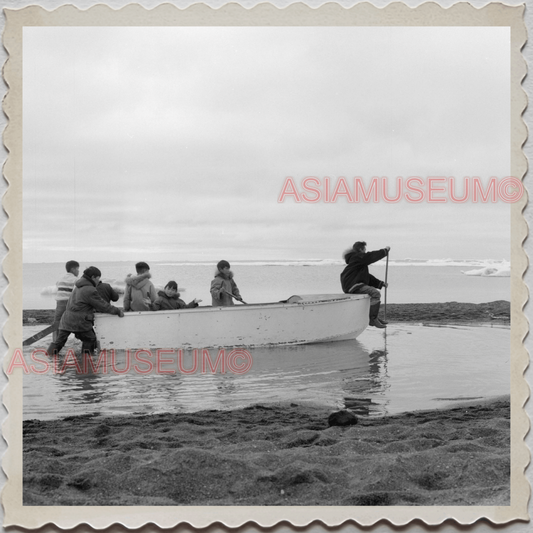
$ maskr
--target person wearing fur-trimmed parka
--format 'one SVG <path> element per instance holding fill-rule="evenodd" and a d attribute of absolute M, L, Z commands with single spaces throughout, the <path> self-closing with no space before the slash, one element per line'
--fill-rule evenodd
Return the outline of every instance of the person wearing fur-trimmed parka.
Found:
<path fill-rule="evenodd" d="M 243 301 L 232 274 L 229 262 L 222 260 L 217 265 L 217 270 L 214 278 L 211 283 L 211 287 L 210 291 L 212 296 L 212 306 L 230 306 L 234 304 L 231 294 L 239 301 Z"/>
<path fill-rule="evenodd" d="M 166 310 L 171 310 L 189 308 L 196 308 L 201 300 L 196 298 L 188 304 L 180 298 L 180 294 L 178 291 L 178 287 L 176 281 L 169 281 L 162 291 L 158 291 L 158 296 L 154 303 L 150 306 L 153 311 Z"/>
<path fill-rule="evenodd" d="M 137 276 L 133 276 L 129 274 L 125 281 L 126 285 L 123 304 L 125 312 L 134 311 L 149 311 L 157 298 L 157 293 L 153 284 L 150 280 L 151 276 L 149 265 L 144 262 L 140 262 L 135 265 Z"/>
<path fill-rule="evenodd" d="M 387 323 L 378 317 L 381 296 L 380 289 L 389 285 L 378 279 L 369 273 L 368 266 L 387 256 L 390 250 L 389 246 L 379 250 L 367 252 L 365 241 L 356 241 L 351 249 L 345 251 L 343 254 L 346 266 L 340 276 L 341 284 L 344 293 L 353 294 L 366 294 L 370 296 L 369 325 L 379 328 L 385 328 Z"/>
<path fill-rule="evenodd" d="M 93 328 L 94 316 L 95 312 L 114 314 L 120 317 L 124 316 L 122 310 L 104 301 L 99 294 L 96 288 L 101 278 L 101 272 L 98 268 L 91 266 L 85 270 L 82 277 L 77 281 L 59 325 L 59 332 L 56 340 L 50 344 L 47 351 L 50 356 L 54 356 L 59 353 L 72 332 L 82 343 L 82 352 L 93 354 L 97 346 L 96 335 Z"/>

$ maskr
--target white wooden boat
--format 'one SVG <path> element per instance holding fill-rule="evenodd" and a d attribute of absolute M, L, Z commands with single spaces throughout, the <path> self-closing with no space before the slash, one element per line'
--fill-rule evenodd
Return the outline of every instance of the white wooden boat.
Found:
<path fill-rule="evenodd" d="M 182 349 L 199 348 L 304 344 L 354 339 L 368 327 L 370 299 L 365 295 L 330 294 L 294 296 L 283 302 L 215 307 L 208 306 L 189 309 L 149 312 L 128 312 L 123 318 L 106 314 L 95 314 L 95 329 L 102 349 Z"/>

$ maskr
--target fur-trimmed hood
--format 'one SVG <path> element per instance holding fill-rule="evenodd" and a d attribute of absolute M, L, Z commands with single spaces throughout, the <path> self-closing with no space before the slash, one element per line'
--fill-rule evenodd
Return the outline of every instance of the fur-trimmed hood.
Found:
<path fill-rule="evenodd" d="M 151 276 L 151 272 L 147 272 L 134 276 L 129 273 L 125 281 L 126 285 L 130 285 L 136 289 L 141 290 L 151 284 L 150 280 Z"/>
<path fill-rule="evenodd" d="M 233 279 L 234 275 L 232 271 L 231 270 L 229 271 L 227 276 L 222 272 L 220 270 L 216 269 L 214 275 L 216 277 L 220 277 L 223 279 L 229 279 L 229 280 Z"/>

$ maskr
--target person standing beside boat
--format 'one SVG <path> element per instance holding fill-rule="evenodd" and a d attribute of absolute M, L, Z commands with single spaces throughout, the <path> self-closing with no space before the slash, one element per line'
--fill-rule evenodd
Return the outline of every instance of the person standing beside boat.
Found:
<path fill-rule="evenodd" d="M 370 311 L 369 316 L 370 320 L 369 325 L 380 328 L 386 328 L 386 323 L 378 318 L 379 309 L 381 301 L 380 289 L 389 285 L 383 281 L 379 280 L 369 273 L 368 265 L 374 263 L 387 256 L 390 249 L 389 245 L 379 250 L 367 252 L 366 247 L 366 242 L 362 241 L 356 241 L 351 249 L 347 250 L 343 253 L 343 257 L 347 265 L 344 269 L 340 276 L 341 284 L 344 293 L 353 294 L 368 294 L 370 297 Z"/>
<path fill-rule="evenodd" d="M 66 309 L 68 301 L 73 291 L 75 284 L 78 280 L 80 264 L 76 261 L 72 260 L 65 263 L 65 268 L 67 272 L 56 284 L 57 288 L 56 301 L 56 307 L 53 325 L 57 327 L 53 334 L 53 342 L 57 339 L 59 325 L 62 317 Z"/>
<path fill-rule="evenodd" d="M 152 311 L 165 310 L 169 310 L 198 307 L 198 305 L 202 300 L 196 298 L 187 305 L 180 297 L 178 290 L 178 284 L 174 281 L 169 281 L 166 285 L 163 291 L 158 291 L 158 296 L 154 303 L 150 307 Z"/>
<path fill-rule="evenodd" d="M 124 297 L 124 311 L 149 311 L 151 306 L 157 298 L 157 293 L 153 284 L 150 280 L 151 276 L 149 264 L 143 262 L 139 262 L 135 265 L 137 276 L 128 275 L 125 281 L 126 287 Z"/>
<path fill-rule="evenodd" d="M 96 335 L 93 328 L 94 312 L 108 313 L 124 317 L 122 310 L 107 303 L 103 300 L 96 289 L 101 277 L 101 272 L 97 267 L 91 266 L 85 270 L 81 278 L 75 283 L 75 287 L 60 322 L 57 340 L 51 343 L 46 352 L 51 356 L 58 354 L 72 332 L 82 343 L 82 353 L 89 353 L 93 355 L 97 345 Z"/>
<path fill-rule="evenodd" d="M 242 301 L 242 298 L 235 282 L 233 274 L 230 269 L 230 263 L 222 259 L 217 265 L 217 271 L 214 278 L 211 283 L 211 287 L 210 291 L 212 296 L 212 306 L 229 306 L 234 305 L 233 299 L 231 295 L 237 300 Z"/>

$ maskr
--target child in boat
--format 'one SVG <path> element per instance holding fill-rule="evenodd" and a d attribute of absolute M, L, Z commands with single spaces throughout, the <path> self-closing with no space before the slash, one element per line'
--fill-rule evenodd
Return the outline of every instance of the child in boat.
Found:
<path fill-rule="evenodd" d="M 65 264 L 66 273 L 56 284 L 57 288 L 56 301 L 56 307 L 53 325 L 57 327 L 53 334 L 53 342 L 57 339 L 59 325 L 62 317 L 66 309 L 68 301 L 73 291 L 75 284 L 78 280 L 79 270 L 80 265 L 77 261 L 71 260 Z"/>
<path fill-rule="evenodd" d="M 159 291 L 157 299 L 151 304 L 150 308 L 155 311 L 162 310 L 168 310 L 199 307 L 198 305 L 202 300 L 196 298 L 188 304 L 179 298 L 178 286 L 175 281 L 169 281 L 166 285 L 163 291 Z"/>
<path fill-rule="evenodd" d="M 379 250 L 367 252 L 366 247 L 366 242 L 362 241 L 356 241 L 351 249 L 345 251 L 343 256 L 347 265 L 340 276 L 342 288 L 344 293 L 357 294 L 368 294 L 370 297 L 370 318 L 369 325 L 379 328 L 386 328 L 386 323 L 378 318 L 381 294 L 379 289 L 389 286 L 383 281 L 379 280 L 369 273 L 368 265 L 378 261 L 387 256 L 390 249 L 389 246 Z"/>
<path fill-rule="evenodd" d="M 124 311 L 147 311 L 151 309 L 151 304 L 153 304 L 157 298 L 157 293 L 153 284 L 150 280 L 151 276 L 149 265 L 144 262 L 140 262 L 135 265 L 137 276 L 128 275 L 125 281 L 126 287 L 124 297 Z"/>
<path fill-rule="evenodd" d="M 217 270 L 214 278 L 211 283 L 211 287 L 210 291 L 212 296 L 212 306 L 229 306 L 234 305 L 232 294 L 238 301 L 243 301 L 238 288 L 233 278 L 233 274 L 230 269 L 230 263 L 222 259 L 217 265 Z"/>

